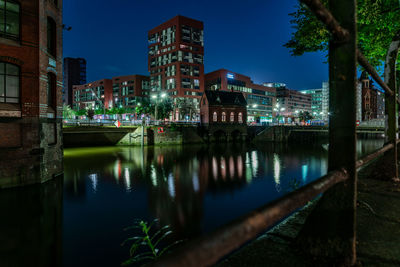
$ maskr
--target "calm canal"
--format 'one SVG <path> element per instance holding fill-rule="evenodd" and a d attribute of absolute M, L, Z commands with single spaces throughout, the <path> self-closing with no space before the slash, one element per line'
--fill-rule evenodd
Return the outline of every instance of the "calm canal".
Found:
<path fill-rule="evenodd" d="M 17 262 L 21 264 L 12 266 L 49 266 L 118 266 L 129 257 L 129 246 L 120 246 L 124 240 L 135 235 L 133 231 L 123 231 L 137 219 L 148 221 L 158 218 L 160 226 L 171 225 L 175 238 L 187 240 L 212 230 L 325 174 L 327 170 L 327 152 L 321 145 L 307 146 L 270 144 L 257 147 L 238 145 L 144 147 L 115 147 L 64 149 L 65 177 L 41 186 L 34 186 L 0 191 L 0 204 L 6 216 L 0 221 L 1 231 L 0 239 L 9 244 L 6 248 L 10 263 Z M 362 154 L 370 152 L 383 145 L 383 140 L 360 140 L 358 146 L 358 154 Z"/>

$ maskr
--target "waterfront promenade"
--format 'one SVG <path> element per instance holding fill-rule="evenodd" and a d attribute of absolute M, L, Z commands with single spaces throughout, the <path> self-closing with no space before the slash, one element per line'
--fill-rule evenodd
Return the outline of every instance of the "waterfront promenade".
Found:
<path fill-rule="evenodd" d="M 357 266 L 400 266 L 400 183 L 379 177 L 385 159 L 383 157 L 359 172 L 357 211 Z M 306 218 L 315 206 L 316 201 L 314 201 L 279 225 L 219 263 L 220 266 L 334 266 L 335 262 L 328 258 L 323 262 L 319 259 L 314 259 L 301 252 L 301 245 L 296 245 L 296 238 Z"/>

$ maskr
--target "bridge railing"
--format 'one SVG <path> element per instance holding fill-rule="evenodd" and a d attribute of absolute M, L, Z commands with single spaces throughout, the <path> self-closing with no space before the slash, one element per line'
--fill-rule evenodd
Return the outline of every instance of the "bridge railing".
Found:
<path fill-rule="evenodd" d="M 396 138 L 397 128 L 396 97 L 397 93 L 396 86 L 392 80 L 391 87 L 384 83 L 377 73 L 362 54 L 356 47 L 356 0 L 340 0 L 330 1 L 330 11 L 318 0 L 302 0 L 333 35 L 329 47 L 330 109 L 328 174 L 311 183 L 228 224 L 210 234 L 191 241 L 151 265 L 156 266 L 207 266 L 211 265 L 252 239 L 320 194 L 324 193 L 319 201 L 318 205 L 307 219 L 297 239 L 308 252 L 315 251 L 314 256 L 320 257 L 328 255 L 345 265 L 354 265 L 356 261 L 356 234 L 357 172 L 372 161 L 385 153 L 389 154 L 390 162 L 385 162 L 391 166 L 389 176 L 397 179 L 397 145 L 400 141 Z M 386 108 L 388 117 L 387 144 L 383 147 L 359 160 L 356 157 L 356 69 L 357 59 L 360 64 L 386 92 L 385 97 Z"/>

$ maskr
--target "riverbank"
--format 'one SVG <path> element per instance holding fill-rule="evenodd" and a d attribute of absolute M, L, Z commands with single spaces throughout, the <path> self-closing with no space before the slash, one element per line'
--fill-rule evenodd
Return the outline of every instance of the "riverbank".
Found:
<path fill-rule="evenodd" d="M 385 161 L 385 158 L 381 158 L 369 166 L 359 172 L 358 189 L 357 232 L 357 261 L 358 265 L 367 266 L 400 266 L 400 184 L 388 180 L 386 181 L 376 179 L 376 168 L 381 168 Z M 321 262 L 315 262 L 306 255 L 300 253 L 298 248 L 293 243 L 307 216 L 313 209 L 315 202 L 313 202 L 264 235 L 238 251 L 225 260 L 218 264 L 218 266 L 310 266 L 320 266 Z M 324 266 L 330 265 L 324 262 Z"/>

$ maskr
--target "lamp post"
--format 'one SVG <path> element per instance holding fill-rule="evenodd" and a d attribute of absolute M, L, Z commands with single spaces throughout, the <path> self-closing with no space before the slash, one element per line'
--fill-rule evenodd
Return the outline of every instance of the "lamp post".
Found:
<path fill-rule="evenodd" d="M 155 105 L 155 120 L 158 120 L 158 109 L 159 99 L 163 100 L 167 95 L 165 94 L 167 93 L 162 93 L 162 95 L 161 93 L 159 97 L 157 94 L 151 96 L 151 98 L 155 99 L 156 103 L 155 101 L 156 104 Z"/>
<path fill-rule="evenodd" d="M 91 89 L 90 89 L 92 93 L 92 97 L 93 95 L 99 103 L 100 102 L 103 106 L 103 117 L 105 120 L 105 105 L 102 100 L 99 99 L 95 92 Z M 101 95 L 101 98 L 104 98 L 104 95 Z"/>

